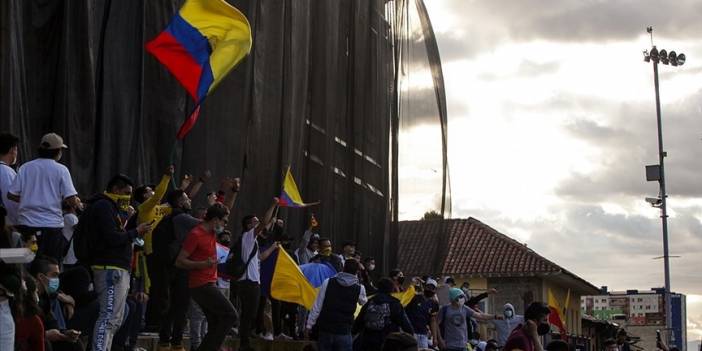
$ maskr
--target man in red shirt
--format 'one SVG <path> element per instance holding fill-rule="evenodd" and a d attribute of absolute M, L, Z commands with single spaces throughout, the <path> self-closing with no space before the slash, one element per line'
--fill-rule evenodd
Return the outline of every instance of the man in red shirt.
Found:
<path fill-rule="evenodd" d="M 541 302 L 534 302 L 528 306 L 524 314 L 525 324 L 518 325 L 512 332 L 506 342 L 503 351 L 544 351 L 541 341 L 541 336 L 548 334 L 550 331 L 550 326 L 547 318 L 550 312 L 548 306 Z"/>
<path fill-rule="evenodd" d="M 197 350 L 219 350 L 228 332 L 236 322 L 238 318 L 237 313 L 230 301 L 219 290 L 216 285 L 217 275 L 216 235 L 222 232 L 228 221 L 229 209 L 220 203 L 216 203 L 208 208 L 203 222 L 199 225 L 192 229 L 185 240 L 176 261 L 176 266 L 189 271 L 188 282 L 192 299 L 200 306 L 206 316 L 208 323 L 208 332 Z"/>

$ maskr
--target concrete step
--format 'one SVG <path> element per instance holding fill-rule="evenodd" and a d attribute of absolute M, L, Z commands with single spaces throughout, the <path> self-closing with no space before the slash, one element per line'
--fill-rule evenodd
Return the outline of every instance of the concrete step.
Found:
<path fill-rule="evenodd" d="M 251 345 L 256 351 L 316 351 L 316 343 L 309 341 L 289 341 L 277 340 L 269 341 L 255 338 L 251 338 Z M 138 346 L 150 351 L 156 351 L 158 344 L 158 335 L 154 333 L 143 333 L 139 335 L 138 342 Z M 239 349 L 239 341 L 237 338 L 227 337 L 222 348 L 228 351 L 235 351 Z M 185 335 L 183 342 L 186 349 L 189 349 L 189 338 Z"/>

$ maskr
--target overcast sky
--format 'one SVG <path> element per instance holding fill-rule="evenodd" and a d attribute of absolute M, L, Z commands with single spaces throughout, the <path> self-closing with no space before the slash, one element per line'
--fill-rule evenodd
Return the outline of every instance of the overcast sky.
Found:
<path fill-rule="evenodd" d="M 660 48 L 686 53 L 688 60 L 683 67 L 660 66 L 661 94 L 669 208 L 670 254 L 683 256 L 671 260 L 672 289 L 688 295 L 688 340 L 697 343 L 702 337 L 702 167 L 702 65 L 698 58 L 702 57 L 702 1 L 679 0 L 675 2 L 641 1 L 525 0 L 502 1 L 425 0 L 437 35 L 443 65 L 449 113 L 449 158 L 452 182 L 453 218 L 474 217 L 527 244 L 534 250 L 598 286 L 606 285 L 613 289 L 646 289 L 663 285 L 663 262 L 652 258 L 662 255 L 660 212 L 648 205 L 643 198 L 658 196 L 658 183 L 645 181 L 644 165 L 658 163 L 652 66 L 642 61 L 642 51 L 651 47 L 645 26 L 654 25 L 654 43 Z M 433 193 L 422 194 L 422 185 L 417 185 L 418 190 L 404 199 L 400 209 L 403 219 L 416 218 L 437 199 Z M 435 126 L 420 126 L 411 131 L 416 137 L 437 131 Z M 432 148 L 423 145 L 410 152 L 430 152 Z"/>

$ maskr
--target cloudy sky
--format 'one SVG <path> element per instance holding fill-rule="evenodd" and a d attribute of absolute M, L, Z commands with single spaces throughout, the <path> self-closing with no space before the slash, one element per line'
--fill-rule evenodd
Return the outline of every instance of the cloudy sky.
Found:
<path fill-rule="evenodd" d="M 661 95 L 669 207 L 670 254 L 682 256 L 671 260 L 672 289 L 688 295 L 688 340 L 698 343 L 702 335 L 702 161 L 702 54 L 702 1 L 691 0 L 673 1 L 515 0 L 511 1 L 425 0 L 437 35 L 445 76 L 449 118 L 449 157 L 452 183 L 453 217 L 474 217 L 527 244 L 531 248 L 598 286 L 607 285 L 612 289 L 646 289 L 663 285 L 663 262 L 652 258 L 662 255 L 660 212 L 648 205 L 643 198 L 658 196 L 658 183 L 645 181 L 644 165 L 658 163 L 652 66 L 642 61 L 642 51 L 651 45 L 645 26 L 654 26 L 654 43 L 660 48 L 686 53 L 688 60 L 683 67 L 660 66 Z M 424 193 L 420 180 L 410 185 L 420 190 L 402 200 L 401 214 L 404 219 L 416 218 L 437 199 L 431 192 Z M 405 134 L 407 141 L 436 132 L 436 127 L 420 125 Z M 423 145 L 405 153 L 414 157 L 433 148 Z M 423 170 L 430 175 L 435 169 Z"/>

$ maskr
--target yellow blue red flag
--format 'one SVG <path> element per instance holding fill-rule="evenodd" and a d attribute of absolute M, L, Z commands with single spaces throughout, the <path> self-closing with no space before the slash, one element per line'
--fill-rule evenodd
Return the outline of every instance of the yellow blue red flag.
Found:
<path fill-rule="evenodd" d="M 306 207 L 314 205 L 319 204 L 319 202 L 311 203 L 304 203 L 299 192 L 298 188 L 292 175 L 290 167 L 288 167 L 284 180 L 283 184 L 283 188 L 280 196 L 279 197 L 279 207 Z"/>
<path fill-rule="evenodd" d="M 196 107 L 180 128 L 177 137 L 182 140 L 192 128 L 199 117 L 200 106 L 206 97 L 239 62 L 250 52 L 252 44 L 251 28 L 247 19 L 240 11 L 223 0 L 187 0 L 180 10 L 175 14 L 167 28 L 155 38 L 146 44 L 146 50 L 153 55 L 170 71 L 183 86 L 194 100 Z"/>

